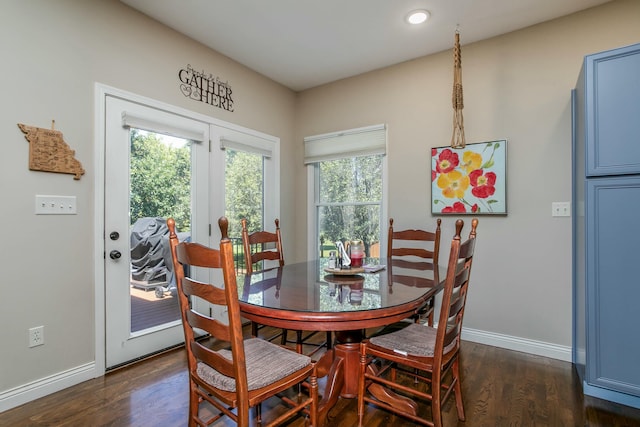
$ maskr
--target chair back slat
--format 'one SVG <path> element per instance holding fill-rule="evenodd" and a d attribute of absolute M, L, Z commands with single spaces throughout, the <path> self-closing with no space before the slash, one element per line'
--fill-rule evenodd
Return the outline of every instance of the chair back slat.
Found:
<path fill-rule="evenodd" d="M 434 258 L 436 252 L 420 248 L 392 248 L 390 256 L 413 256 L 421 258 Z"/>
<path fill-rule="evenodd" d="M 221 259 L 219 250 L 207 247 L 198 243 L 190 243 L 190 245 L 176 246 L 177 256 L 181 263 L 187 265 L 199 267 L 214 268 L 221 268 Z"/>
<path fill-rule="evenodd" d="M 468 240 L 461 245 L 460 252 L 460 256 L 459 254 L 460 259 L 465 259 L 465 260 L 473 256 L 474 251 L 475 247 L 475 237 L 473 237 Z"/>
<path fill-rule="evenodd" d="M 424 230 L 414 229 L 407 229 L 409 230 L 395 231 L 394 230 L 393 235 L 394 239 L 403 240 L 414 240 L 433 241 L 437 237 L 436 233 Z"/>
<path fill-rule="evenodd" d="M 412 270 L 426 271 L 430 271 L 434 269 L 434 265 L 433 262 L 419 261 L 411 261 L 404 259 L 396 258 L 392 258 L 389 262 L 390 266 L 394 268 L 404 268 Z"/>
<path fill-rule="evenodd" d="M 388 282 L 390 284 L 396 284 L 396 283 L 411 287 L 420 288 L 429 288 L 433 287 L 435 283 L 433 279 L 429 279 L 420 277 L 405 275 L 395 274 L 389 275 Z"/>
<path fill-rule="evenodd" d="M 447 348 L 450 344 L 457 340 L 460 332 L 457 327 L 457 325 L 455 325 L 449 328 L 444 336 L 443 344 L 443 348 Z"/>
<path fill-rule="evenodd" d="M 188 310 L 186 314 L 187 315 L 187 319 L 191 327 L 203 330 L 215 337 L 219 340 L 227 342 L 231 342 L 230 328 L 225 324 L 216 319 L 201 314 L 192 310 Z"/>
<path fill-rule="evenodd" d="M 226 296 L 224 290 L 211 285 L 207 283 L 197 281 L 187 277 L 184 277 L 182 282 L 183 292 L 191 296 L 196 296 L 209 301 L 213 304 L 220 305 L 226 305 Z"/>
<path fill-rule="evenodd" d="M 250 234 L 248 239 L 250 244 L 255 245 L 253 244 L 268 243 L 273 243 L 277 242 L 277 237 L 275 232 L 270 232 L 261 230 Z"/>
<path fill-rule="evenodd" d="M 196 341 L 191 343 L 191 348 L 195 356 L 201 361 L 210 366 L 215 366 L 215 370 L 222 374 L 233 378 L 236 374 L 236 369 L 232 360 L 227 359 L 218 353 L 210 351 L 210 349 Z"/>
<path fill-rule="evenodd" d="M 261 252 L 257 252 L 252 254 L 251 257 L 252 264 L 255 264 L 261 261 L 268 260 L 278 260 L 278 262 L 281 258 L 279 252 L 267 250 L 262 250 Z"/>

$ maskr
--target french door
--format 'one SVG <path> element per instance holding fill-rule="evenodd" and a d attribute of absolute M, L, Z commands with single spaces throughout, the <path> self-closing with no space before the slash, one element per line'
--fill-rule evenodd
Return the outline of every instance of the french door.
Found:
<path fill-rule="evenodd" d="M 238 226 L 242 217 L 251 218 L 254 226 L 271 227 L 279 214 L 279 138 L 136 95 L 98 84 L 96 101 L 96 227 L 103 235 L 96 238 L 96 363 L 100 372 L 184 342 L 177 304 L 170 255 L 166 246 L 166 219 L 173 216 L 178 226 L 179 238 L 213 246 L 219 243 L 218 217 L 226 215 L 232 225 L 230 237 L 239 239 Z M 224 320 L 227 314 L 201 300 L 191 301 L 193 309 Z M 221 275 L 195 269 L 195 278 L 221 284 Z M 238 244 L 238 256 L 243 251 Z M 152 314 L 146 317 L 140 310 Z"/>
<path fill-rule="evenodd" d="M 151 105 L 107 95 L 105 99 L 104 251 L 105 255 L 105 368 L 110 368 L 183 342 L 183 335 L 166 228 L 166 218 L 176 218 L 180 239 L 209 244 L 209 124 L 171 111 L 165 107 Z"/>

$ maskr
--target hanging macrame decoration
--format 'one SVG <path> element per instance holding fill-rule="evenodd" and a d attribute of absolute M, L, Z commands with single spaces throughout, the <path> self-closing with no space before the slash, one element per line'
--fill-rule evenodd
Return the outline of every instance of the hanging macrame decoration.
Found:
<path fill-rule="evenodd" d="M 461 60 L 461 51 L 459 37 L 459 32 L 457 29 L 455 34 L 454 57 L 454 76 L 452 102 L 454 112 L 453 121 L 453 132 L 451 142 L 451 148 L 464 148 L 466 144 L 465 142 L 464 123 L 462 110 L 464 106 L 463 101 L 462 73 Z"/>

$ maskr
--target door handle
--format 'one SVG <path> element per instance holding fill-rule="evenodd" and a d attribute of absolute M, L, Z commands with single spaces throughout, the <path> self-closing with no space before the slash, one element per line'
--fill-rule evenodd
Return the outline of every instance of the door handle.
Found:
<path fill-rule="evenodd" d="M 121 258 L 121 252 L 116 250 L 112 250 L 109 255 L 111 259 L 116 260 L 120 258 Z"/>

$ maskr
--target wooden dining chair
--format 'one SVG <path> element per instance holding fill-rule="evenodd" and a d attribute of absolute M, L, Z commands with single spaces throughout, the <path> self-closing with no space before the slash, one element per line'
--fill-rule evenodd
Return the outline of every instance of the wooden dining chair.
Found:
<path fill-rule="evenodd" d="M 266 269 L 269 267 L 264 261 L 277 261 L 280 267 L 285 264 L 279 223 L 279 219 L 275 219 L 275 232 L 271 232 L 264 230 L 256 231 L 251 234 L 248 230 L 247 220 L 243 218 L 241 222 L 242 224 L 242 236 L 246 269 L 247 274 Z M 288 329 L 282 329 L 280 334 L 268 338 L 272 340 L 279 336 L 281 337 L 281 344 L 285 345 L 289 343 L 295 344 L 296 350 L 300 353 L 304 353 L 304 345 L 310 342 L 308 340 L 318 332 L 312 331 L 293 331 L 296 335 L 295 341 L 288 340 Z M 311 355 L 325 346 L 329 349 L 332 347 L 332 332 L 326 332 L 326 338 L 325 342 L 312 344 L 314 350 L 309 353 Z M 252 334 L 258 337 L 258 331 L 261 326 L 252 321 Z"/>
<path fill-rule="evenodd" d="M 189 426 L 207 426 L 226 415 L 242 427 L 250 425 L 250 408 L 255 408 L 257 420 L 261 426 L 261 402 L 275 396 L 280 397 L 286 409 L 266 425 L 271 426 L 278 425 L 299 413 L 309 417 L 311 425 L 317 426 L 318 391 L 316 365 L 308 356 L 299 354 L 289 349 L 255 337 L 244 339 L 239 305 L 232 244 L 228 236 L 228 220 L 223 217 L 218 221 L 222 236 L 219 249 L 213 249 L 197 243 L 179 243 L 175 228 L 175 222 L 171 217 L 167 221 L 170 232 L 169 239 L 178 292 L 187 355 L 189 376 Z M 196 297 L 220 308 L 226 319 L 222 319 L 201 313 L 192 308 L 191 304 Z M 210 283 L 186 276 L 184 266 L 189 266 L 188 272 L 203 271 L 203 277 L 210 277 L 206 270 L 221 270 L 222 283 Z M 206 332 L 217 344 L 224 343 L 223 349 L 218 351 L 211 350 L 203 340 L 197 340 L 195 329 Z"/>
<path fill-rule="evenodd" d="M 242 236 L 246 270 L 247 274 L 251 274 L 255 270 L 263 270 L 269 267 L 265 261 L 277 261 L 277 265 L 282 266 L 285 264 L 279 223 L 279 219 L 275 219 L 275 231 L 271 232 L 263 230 L 249 233 L 246 219 L 242 219 Z"/>
<path fill-rule="evenodd" d="M 246 219 L 242 219 L 242 236 L 246 275 L 253 274 L 254 269 L 263 270 L 269 267 L 265 264 L 270 261 L 277 261 L 277 263 L 272 263 L 280 266 L 284 266 L 284 258 L 279 223 L 279 219 L 275 219 L 275 232 L 259 231 L 249 233 Z M 258 336 L 258 332 L 262 326 L 255 322 L 251 322 L 252 336 Z M 268 338 L 273 340 L 284 335 L 283 344 L 286 343 L 286 337 L 287 331 L 283 329 L 279 333 Z"/>
<path fill-rule="evenodd" d="M 418 424 L 442 427 L 442 406 L 452 392 L 455 396 L 458 418 L 463 422 L 465 418 L 460 379 L 459 356 L 462 325 L 476 240 L 477 219 L 473 219 L 469 238 L 462 243 L 460 236 L 464 224 L 462 220 L 456 220 L 456 233 L 452 241 L 437 328 L 419 323 L 413 323 L 403 329 L 363 341 L 360 346 L 360 375 L 358 389 L 358 406 L 359 426 L 363 426 L 365 403 L 369 403 L 407 418 Z M 419 404 L 405 396 L 431 403 L 431 420 L 426 418 L 423 410 L 418 414 Z"/>
<path fill-rule="evenodd" d="M 438 266 L 441 231 L 441 219 L 437 218 L 437 225 L 435 231 L 430 231 L 418 229 L 395 230 L 393 226 L 395 221 L 391 217 L 389 224 L 387 252 L 387 256 L 390 260 L 389 270 L 395 266 L 418 270 L 432 270 Z M 433 326 L 433 318 L 435 298 L 431 298 L 423 308 L 413 317 L 413 321 L 417 323 L 426 319 L 429 326 Z"/>

